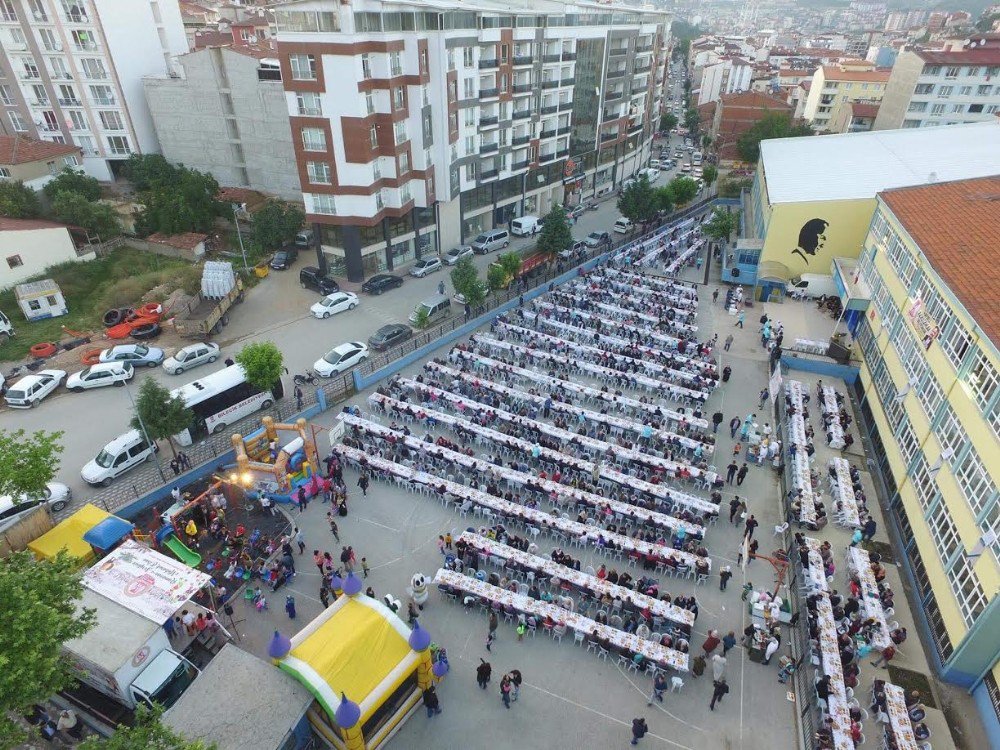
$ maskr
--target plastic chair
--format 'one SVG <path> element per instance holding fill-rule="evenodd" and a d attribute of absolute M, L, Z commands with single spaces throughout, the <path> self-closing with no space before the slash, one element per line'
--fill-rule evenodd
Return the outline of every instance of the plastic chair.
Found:
<path fill-rule="evenodd" d="M 673 676 L 671 679 L 671 692 L 678 692 L 684 687 L 684 682 L 681 678 L 677 676 Z"/>
<path fill-rule="evenodd" d="M 582 646 L 585 638 L 585 633 L 580 630 L 574 630 L 574 645 Z"/>

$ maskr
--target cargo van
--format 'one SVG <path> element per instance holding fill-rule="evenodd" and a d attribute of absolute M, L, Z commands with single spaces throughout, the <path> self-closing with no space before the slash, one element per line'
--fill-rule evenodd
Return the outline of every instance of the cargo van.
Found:
<path fill-rule="evenodd" d="M 542 224 L 537 216 L 527 215 L 514 219 L 511 223 L 511 233 L 516 236 L 530 236 L 539 232 L 542 228 Z"/>
<path fill-rule="evenodd" d="M 426 310 L 428 323 L 434 323 L 441 319 L 445 318 L 451 314 L 451 301 L 448 296 L 441 294 L 437 294 L 429 297 L 419 303 L 409 317 L 410 323 L 416 324 L 422 311 Z"/>
<path fill-rule="evenodd" d="M 138 430 L 130 430 L 105 445 L 96 458 L 87 463 L 81 471 L 82 478 L 89 484 L 97 486 L 108 486 L 119 476 L 143 462 L 152 459 L 157 449 L 155 444 L 149 444 Z"/>
<path fill-rule="evenodd" d="M 822 296 L 835 296 L 839 294 L 836 285 L 832 276 L 827 275 L 811 274 L 805 273 L 800 276 L 791 280 L 788 289 L 789 293 L 799 293 L 812 298 L 818 298 Z"/>
<path fill-rule="evenodd" d="M 485 254 L 500 249 L 508 247 L 510 243 L 508 230 L 495 229 L 480 234 L 475 238 L 471 244 L 473 251 L 477 254 Z"/>
<path fill-rule="evenodd" d="M 308 248 L 312 246 L 314 234 L 312 230 L 307 229 L 299 232 L 296 236 L 294 242 L 295 245 L 300 248 Z"/>
<path fill-rule="evenodd" d="M 633 221 L 625 217 L 621 217 L 614 222 L 613 231 L 615 232 L 624 234 L 632 231 L 634 227 Z"/>

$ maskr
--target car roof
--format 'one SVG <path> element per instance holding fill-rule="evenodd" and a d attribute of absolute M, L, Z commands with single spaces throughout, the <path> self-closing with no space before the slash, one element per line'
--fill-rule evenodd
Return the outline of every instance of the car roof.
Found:
<path fill-rule="evenodd" d="M 362 348 L 364 346 L 359 342 L 346 342 L 333 348 L 331 352 L 336 352 L 340 354 L 344 353 L 352 349 L 358 348 Z"/>
<path fill-rule="evenodd" d="M 12 387 L 11 385 L 11 390 L 19 390 L 24 389 L 42 381 L 41 375 L 32 374 L 23 377 L 16 381 Z"/>
<path fill-rule="evenodd" d="M 89 366 L 89 370 L 99 369 L 97 370 L 121 368 L 126 365 L 131 366 L 131 364 L 126 362 L 100 362 Z"/>
<path fill-rule="evenodd" d="M 105 444 L 104 448 L 108 449 L 112 452 L 128 445 L 142 437 L 138 430 L 133 429 L 122 434 Z"/>

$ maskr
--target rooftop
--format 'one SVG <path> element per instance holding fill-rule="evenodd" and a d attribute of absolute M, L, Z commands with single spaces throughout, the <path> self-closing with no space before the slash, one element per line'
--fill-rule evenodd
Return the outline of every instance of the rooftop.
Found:
<path fill-rule="evenodd" d="M 849 68 L 845 69 L 838 66 L 823 66 L 823 72 L 825 80 L 830 81 L 887 82 L 891 74 L 891 70 L 861 70 Z"/>
<path fill-rule="evenodd" d="M 915 53 L 927 63 L 932 65 L 953 64 L 992 65 L 1000 64 L 1000 48 L 981 48 L 979 49 L 944 50 L 920 50 Z"/>
<path fill-rule="evenodd" d="M 1000 294 L 1000 267 L 996 262 L 996 248 L 1000 246 L 1000 175 L 884 191 L 880 196 L 921 250 L 931 265 L 996 346 L 1000 347 L 1000 307 L 995 303 Z"/>
<path fill-rule="evenodd" d="M 761 157 L 766 178 L 769 200 L 771 204 L 831 200 L 873 199 L 880 191 L 926 184 L 930 181 L 945 182 L 1000 174 L 1000 120 L 934 128 L 904 129 L 766 140 L 761 143 Z M 835 165 L 851 165 L 849 170 Z"/>
<path fill-rule="evenodd" d="M 41 229 L 62 228 L 67 228 L 65 225 L 55 222 L 44 220 L 11 218 L 0 216 L 0 231 L 25 231 Z"/>
<path fill-rule="evenodd" d="M 78 154 L 82 151 L 78 146 L 31 139 L 25 137 L 0 135 L 0 165 L 15 165 L 55 158 L 72 154 Z"/>

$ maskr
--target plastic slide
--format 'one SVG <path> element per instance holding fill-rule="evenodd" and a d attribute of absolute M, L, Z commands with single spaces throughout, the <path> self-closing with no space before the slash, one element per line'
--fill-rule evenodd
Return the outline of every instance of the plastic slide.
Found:
<path fill-rule="evenodd" d="M 202 556 L 188 547 L 174 534 L 170 534 L 160 541 L 167 548 L 180 560 L 190 567 L 197 568 L 200 564 L 202 560 Z"/>

